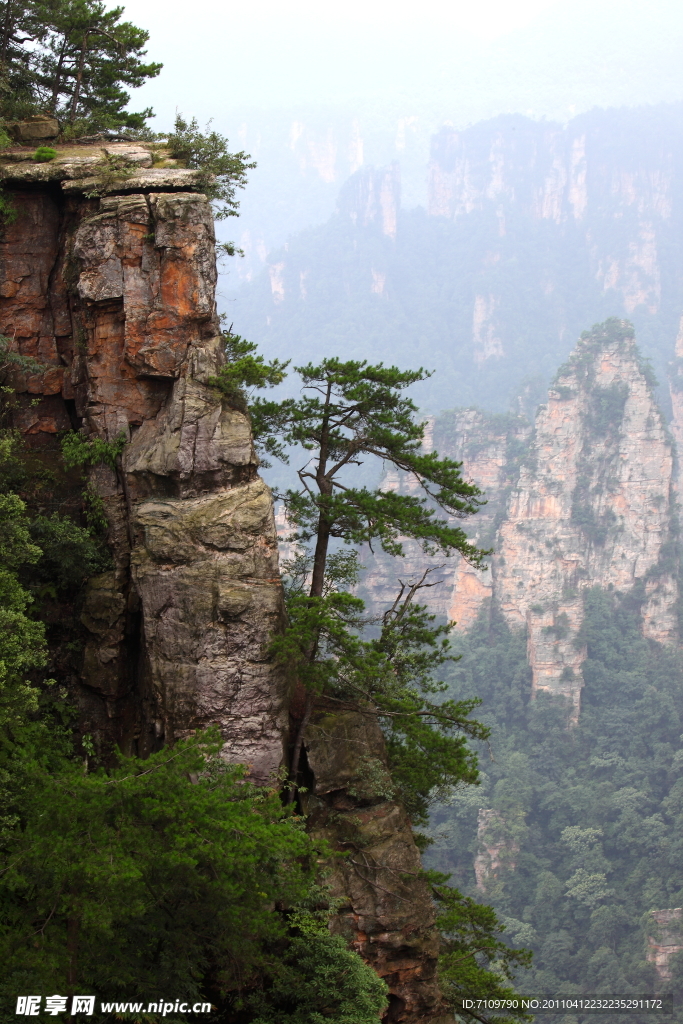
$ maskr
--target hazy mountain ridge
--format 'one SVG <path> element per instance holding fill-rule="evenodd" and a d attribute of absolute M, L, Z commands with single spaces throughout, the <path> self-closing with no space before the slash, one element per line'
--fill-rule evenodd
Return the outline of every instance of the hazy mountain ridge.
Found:
<path fill-rule="evenodd" d="M 275 355 L 296 353 L 303 361 L 314 354 L 343 352 L 408 365 L 423 364 L 439 372 L 415 394 L 418 403 L 434 411 L 457 404 L 504 410 L 531 378 L 534 397 L 567 355 L 582 327 L 615 314 L 634 321 L 641 346 L 661 374 L 672 355 L 683 298 L 683 134 L 680 127 L 683 104 L 626 110 L 592 111 L 562 125 L 509 114 L 458 132 L 445 127 L 433 139 L 428 211 L 401 209 L 397 198 L 395 235 L 387 231 L 383 213 L 369 218 L 364 198 L 372 182 L 379 172 L 365 166 L 342 188 L 336 213 L 326 224 L 292 237 L 286 248 L 270 254 L 268 270 L 234 294 L 228 308 L 239 329 Z"/>

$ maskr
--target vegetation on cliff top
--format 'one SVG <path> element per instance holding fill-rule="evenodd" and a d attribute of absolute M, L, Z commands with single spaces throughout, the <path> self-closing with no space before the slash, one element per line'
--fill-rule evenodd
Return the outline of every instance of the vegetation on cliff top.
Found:
<path fill-rule="evenodd" d="M 185 166 L 199 171 L 199 186 L 214 204 L 214 216 L 220 220 L 230 216 L 237 216 L 239 204 L 235 197 L 236 189 L 246 187 L 247 171 L 257 166 L 243 150 L 232 154 L 228 149 L 228 140 L 218 132 L 210 130 L 209 124 L 205 133 L 201 132 L 196 118 L 188 121 L 180 114 L 176 114 L 173 133 L 166 135 L 166 141 L 170 154 Z M 234 255 L 235 250 L 229 242 L 222 246 L 227 255 Z"/>

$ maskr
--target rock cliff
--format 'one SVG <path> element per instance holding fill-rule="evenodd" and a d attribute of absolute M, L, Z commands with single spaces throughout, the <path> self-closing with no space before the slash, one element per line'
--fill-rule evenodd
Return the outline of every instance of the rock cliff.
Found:
<path fill-rule="evenodd" d="M 504 871 L 514 871 L 519 850 L 519 843 L 508 834 L 509 830 L 507 823 L 499 810 L 481 808 L 478 813 L 477 836 L 479 847 L 474 859 L 473 865 L 477 888 L 485 894 Z"/>
<path fill-rule="evenodd" d="M 27 379 L 15 423 L 39 446 L 50 448 L 58 433 L 73 426 L 109 442 L 122 436 L 128 443 L 116 472 L 101 465 L 93 471 L 93 482 L 106 504 L 115 569 L 90 581 L 81 618 L 87 634 L 79 691 L 83 727 L 102 748 L 117 742 L 141 752 L 214 721 L 221 725 L 229 758 L 252 764 L 253 773 L 264 780 L 282 761 L 286 722 L 283 684 L 266 654 L 268 638 L 283 613 L 270 494 L 258 475 L 247 415 L 227 407 L 207 381 L 221 360 L 214 299 L 216 277 L 213 220 L 207 198 L 192 191 L 193 171 L 146 168 L 153 160 L 144 147 L 108 146 L 131 170 L 109 185 L 110 195 L 87 199 L 106 151 L 91 146 L 63 152 L 50 164 L 14 161 L 2 169 L 19 217 L 5 228 L 2 244 L 0 328 L 23 354 L 34 356 L 47 369 Z"/>
<path fill-rule="evenodd" d="M 477 543 L 495 550 L 487 573 L 476 572 L 457 558 L 442 567 L 441 593 L 427 598 L 433 610 L 467 629 L 492 597 L 511 626 L 526 629 L 534 689 L 567 695 L 578 712 L 582 682 L 580 665 L 586 657 L 581 637 L 584 589 L 597 585 L 623 592 L 635 591 L 641 600 L 643 634 L 667 644 L 678 639 L 676 566 L 673 541 L 676 529 L 673 443 L 653 394 L 648 368 L 639 358 L 631 327 L 624 321 L 612 320 L 585 333 L 548 392 L 547 403 L 539 408 L 533 430 L 517 417 L 488 417 L 472 409 L 444 415 L 434 426 L 434 444 L 440 452 L 463 460 L 464 475 L 479 485 L 489 501 L 472 526 Z M 390 566 L 382 559 L 369 561 L 365 585 L 373 601 L 384 595 Z M 411 547 L 404 571 L 414 574 L 428 563 Z"/>
<path fill-rule="evenodd" d="M 453 1024 L 453 1017 L 446 1012 L 436 978 L 439 937 L 427 885 L 419 876 L 421 865 L 406 812 L 392 797 L 383 737 L 375 719 L 350 709 L 344 711 L 321 703 L 306 735 L 307 761 L 313 782 L 305 806 L 312 830 L 344 855 L 333 875 L 333 887 L 342 904 L 332 926 L 334 931 L 343 935 L 386 981 L 389 987 L 389 1006 L 384 1020 L 388 1022 L 414 1022 L 418 1024 Z"/>
<path fill-rule="evenodd" d="M 522 220 L 527 231 L 544 224 L 560 227 L 565 235 L 573 234 L 577 251 L 585 250 L 590 276 L 622 306 L 628 316 L 642 306 L 654 315 L 662 303 L 663 279 L 667 272 L 661 257 L 663 239 L 671 223 L 679 217 L 677 192 L 681 157 L 680 143 L 652 118 L 643 123 L 636 113 L 593 111 L 563 125 L 511 115 L 496 118 L 461 132 L 445 126 L 432 138 L 429 197 L 429 215 L 457 220 L 477 212 L 497 221 L 499 240 L 518 232 Z M 544 280 L 550 291 L 558 285 L 554 268 L 546 263 Z M 500 289 L 493 284 L 493 306 L 502 298 Z M 495 308 L 489 308 L 489 317 L 495 322 Z"/>
<path fill-rule="evenodd" d="M 46 461 L 54 458 L 60 433 L 74 428 L 89 437 L 126 442 L 115 468 L 93 467 L 90 482 L 105 504 L 113 568 L 89 581 L 80 615 L 86 643 L 71 680 L 80 709 L 80 727 L 105 757 L 114 744 L 142 754 L 210 724 L 220 725 L 226 759 L 250 765 L 254 779 L 264 783 L 287 757 L 290 694 L 284 676 L 269 658 L 269 643 L 284 614 L 271 495 L 258 473 L 247 413 L 229 404 L 209 382 L 223 358 L 215 309 L 216 264 L 213 219 L 207 198 L 197 191 L 194 172 L 153 163 L 153 155 L 144 145 L 61 146 L 53 163 L 35 164 L 21 148 L 4 155 L 0 176 L 19 216 L 3 228 L 0 244 L 0 330 L 20 353 L 38 359 L 42 369 L 19 380 L 15 424 Z M 385 794 L 367 791 L 363 755 L 384 763 L 382 734 L 355 714 L 335 716 L 322 708 L 307 737 L 311 824 L 340 848 L 357 851 L 333 876 L 343 904 L 335 924 L 388 981 L 392 1000 L 385 1020 L 410 1023 L 447 1021 L 435 976 L 438 939 L 429 892 L 417 875 L 420 861 L 405 812 Z"/>

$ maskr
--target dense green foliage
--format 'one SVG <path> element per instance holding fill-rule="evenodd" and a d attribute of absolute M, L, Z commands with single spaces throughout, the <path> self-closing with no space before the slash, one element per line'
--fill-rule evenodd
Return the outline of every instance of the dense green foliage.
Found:
<path fill-rule="evenodd" d="M 496 1024 L 506 1021 L 530 1019 L 529 1015 L 522 1012 L 471 1011 L 463 1000 L 475 998 L 495 1001 L 500 1000 L 515 1000 L 517 995 L 513 981 L 520 968 L 527 968 L 532 960 L 530 950 L 512 948 L 500 939 L 501 923 L 492 907 L 483 905 L 445 884 L 446 875 L 440 880 L 436 873 L 429 873 L 435 876 L 433 890 L 439 911 L 437 921 L 445 937 L 440 960 L 440 979 L 451 1004 L 461 1019 L 485 1021 Z"/>
<path fill-rule="evenodd" d="M 0 953 L 4 967 L 0 981 L 0 1020 L 14 1019 L 14 1000 L 21 991 L 82 992 L 108 999 L 156 1001 L 161 989 L 212 1002 L 225 1023 L 318 1024 L 323 1018 L 356 1024 L 374 1024 L 385 1003 L 385 985 L 360 957 L 327 931 L 326 921 L 334 907 L 321 881 L 321 860 L 330 854 L 306 834 L 303 819 L 284 808 L 276 787 L 267 791 L 249 785 L 243 767 L 226 765 L 218 755 L 222 743 L 217 733 L 205 734 L 144 759 L 120 756 L 108 768 L 96 761 L 89 736 L 74 744 L 74 712 L 60 678 L 60 648 L 79 650 L 78 614 L 85 580 L 102 566 L 103 549 L 97 535 L 70 515 L 36 513 L 61 492 L 60 470 L 49 469 L 7 429 L 0 438 L 0 598 Z M 72 433 L 62 440 L 65 456 L 74 471 L 104 461 L 115 467 L 122 443 L 108 446 Z M 53 620 L 52 608 L 60 611 L 58 626 L 47 627 L 33 615 L 41 612 Z M 47 659 L 57 662 L 57 681 L 43 679 Z"/>
<path fill-rule="evenodd" d="M 523 982 L 523 991 L 630 993 L 654 990 L 654 968 L 644 960 L 648 910 L 678 907 L 683 901 L 682 817 L 680 795 L 683 790 L 683 659 L 679 651 L 642 638 L 638 599 L 594 590 L 587 592 L 583 636 L 587 644 L 581 714 L 577 727 L 568 729 L 568 709 L 563 700 L 540 692 L 532 702 L 524 634 L 512 633 L 495 613 L 489 625 L 484 616 L 457 648 L 464 657 L 449 671 L 449 695 L 458 700 L 475 693 L 483 697 L 482 721 L 491 728 L 490 755 L 478 790 L 459 789 L 434 815 L 431 833 L 437 842 L 430 855 L 434 864 L 452 872 L 465 893 L 483 898 L 474 887 L 472 860 L 480 848 L 477 841 L 477 813 L 482 806 L 498 812 L 485 831 L 487 843 L 501 843 L 507 852 L 498 878 L 490 877 L 484 897 L 493 904 L 514 940 L 534 950 L 534 970 Z M 673 989 L 683 993 L 683 974 L 675 965 Z"/>
<path fill-rule="evenodd" d="M 20 584 L 19 571 L 39 561 L 42 552 L 31 540 L 29 519 L 26 514 L 26 506 L 15 493 L 0 493 L 0 727 L 11 721 L 16 720 L 37 707 L 37 696 L 26 677 L 32 670 L 42 668 L 46 662 L 45 633 L 43 624 L 32 619 L 28 614 L 32 599 L 30 593 Z M 12 458 L 13 443 L 11 438 L 0 436 L 0 472 Z"/>
<path fill-rule="evenodd" d="M 0 994 L 8 1001 L 30 981 L 31 990 L 88 992 L 111 998 L 152 1001 L 163 991 L 216 1002 L 225 1020 L 290 1019 L 297 1024 L 313 1024 L 330 1001 L 340 1013 L 334 1019 L 370 1024 L 384 1004 L 384 984 L 354 954 L 310 923 L 314 916 L 305 910 L 312 898 L 326 899 L 316 883 L 320 850 L 305 832 L 303 819 L 286 812 L 276 792 L 256 788 L 245 782 L 245 769 L 225 764 L 218 755 L 222 740 L 214 731 L 142 760 L 122 757 L 116 769 L 87 771 L 46 736 L 46 722 L 12 733 L 21 753 L 5 736 L 0 752 L 8 783 L 9 806 L 18 824 L 6 831 L 1 851 L 0 930 L 3 970 Z M 296 989 L 303 962 L 311 976 L 303 996 Z M 279 1018 L 280 1006 L 291 1006 L 292 1018 Z M 332 1000 L 324 987 L 334 986 Z M 277 913 L 274 904 L 291 911 Z"/>
<path fill-rule="evenodd" d="M 249 1009 L 257 1014 L 252 1024 L 322 1024 L 326 1021 L 333 1021 L 337 1024 L 375 1024 L 386 1006 L 385 985 L 374 972 L 365 965 L 359 956 L 351 951 L 342 937 L 329 934 L 328 914 L 318 909 L 310 909 L 310 896 L 307 905 L 306 901 L 289 916 L 290 935 L 287 943 L 280 943 L 266 963 L 267 973 L 258 990 L 246 999 Z M 310 895 L 315 897 L 314 887 Z"/>
<path fill-rule="evenodd" d="M 102 537 L 106 522 L 97 519 L 82 502 L 75 502 L 65 495 L 66 475 L 54 453 L 26 449 L 20 437 L 9 428 L 1 428 L 0 439 L 0 726 L 23 723 L 26 715 L 37 711 L 40 693 L 35 684 L 43 682 L 49 655 L 51 673 L 61 653 L 78 650 L 81 628 L 78 619 L 79 596 L 88 577 L 110 567 L 111 559 Z M 13 401 L 13 390 L 5 384 L 0 391 L 2 413 L 7 416 Z M 7 357 L 3 369 L 32 369 L 31 361 Z"/>
<path fill-rule="evenodd" d="M 122 452 L 127 440 L 126 436 L 122 433 L 113 441 L 109 442 L 96 436 L 88 437 L 75 431 L 71 431 L 62 437 L 60 445 L 64 464 L 67 469 L 97 465 L 102 463 L 115 470 L 118 458 Z"/>
<path fill-rule="evenodd" d="M 55 159 L 57 155 L 57 151 L 51 147 L 45 146 L 40 146 L 35 150 L 33 157 L 34 161 L 40 163 L 49 162 Z"/>
<path fill-rule="evenodd" d="M 0 42 L 0 114 L 5 120 L 46 113 L 56 117 L 67 135 L 76 136 L 99 130 L 126 127 L 140 130 L 152 113 L 150 109 L 134 113 L 125 110 L 130 97 L 125 87 L 138 87 L 161 71 L 161 64 L 145 62 L 145 47 L 149 34 L 131 23 L 122 21 L 123 7 L 108 9 L 98 0 L 35 0 L 20 4 L 7 0 L 3 6 Z"/>

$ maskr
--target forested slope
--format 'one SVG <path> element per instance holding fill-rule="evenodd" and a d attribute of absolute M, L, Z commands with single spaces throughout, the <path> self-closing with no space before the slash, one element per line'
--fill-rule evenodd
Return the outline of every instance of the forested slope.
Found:
<path fill-rule="evenodd" d="M 483 617 L 456 646 L 463 659 L 449 673 L 449 695 L 462 697 L 477 693 L 483 700 L 480 716 L 492 729 L 489 751 L 482 750 L 482 786 L 457 792 L 435 813 L 431 833 L 435 841 L 428 860 L 450 871 L 465 890 L 491 901 L 505 918 L 510 936 L 535 950 L 533 970 L 523 983 L 524 991 L 613 994 L 663 990 L 682 994 L 683 974 L 675 946 L 659 974 L 648 957 L 648 933 L 657 941 L 657 929 L 649 911 L 680 907 L 683 902 L 682 796 L 683 792 L 683 658 L 679 650 L 641 637 L 639 598 L 594 588 L 586 593 L 582 638 L 587 645 L 581 713 L 576 727 L 568 728 L 568 707 L 564 698 L 541 692 L 532 701 L 525 632 L 510 630 L 500 616 Z"/>

